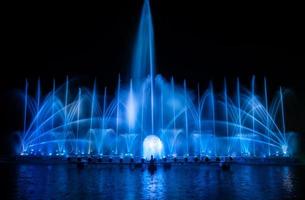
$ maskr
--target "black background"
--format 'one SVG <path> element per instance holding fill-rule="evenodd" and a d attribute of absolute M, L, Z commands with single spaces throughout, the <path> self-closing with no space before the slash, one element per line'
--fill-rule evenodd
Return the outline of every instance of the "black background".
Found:
<path fill-rule="evenodd" d="M 286 101 L 287 130 L 299 132 L 301 136 L 305 131 L 305 83 L 303 69 L 305 65 L 304 36 L 304 15 L 300 5 L 275 4 L 256 4 L 252 2 L 247 4 L 208 4 L 201 1 L 170 1 L 152 0 L 151 5 L 155 34 L 157 72 L 161 74 L 168 79 L 173 75 L 177 83 L 182 83 L 183 79 L 187 79 L 189 87 L 195 89 L 197 82 L 206 87 L 210 80 L 214 81 L 216 91 L 221 92 L 224 77 L 227 78 L 230 89 L 230 94 L 234 92 L 236 77 L 240 78 L 244 87 L 250 87 L 251 75 L 256 75 L 258 84 L 257 93 L 263 94 L 262 84 L 264 76 L 268 78 L 269 88 L 271 95 L 281 86 L 292 91 Z M 107 85 L 111 92 L 116 86 L 117 77 L 119 72 L 126 82 L 129 78 L 130 66 L 133 47 L 143 1 L 101 1 L 99 5 L 88 5 L 72 3 L 68 4 L 25 5 L 17 4 L 4 6 L 4 16 L 2 20 L 2 50 L 0 86 L 1 90 L 0 108 L 1 113 L 0 140 L 0 154 L 8 154 L 12 149 L 11 143 L 14 138 L 14 132 L 22 129 L 22 118 L 23 105 L 18 92 L 23 90 L 25 79 L 29 80 L 30 91 L 34 94 L 37 79 L 40 77 L 42 84 L 42 90 L 45 94 L 51 87 L 53 77 L 59 83 L 63 83 L 66 76 L 80 80 L 84 84 L 91 88 L 95 77 L 100 88 Z"/>

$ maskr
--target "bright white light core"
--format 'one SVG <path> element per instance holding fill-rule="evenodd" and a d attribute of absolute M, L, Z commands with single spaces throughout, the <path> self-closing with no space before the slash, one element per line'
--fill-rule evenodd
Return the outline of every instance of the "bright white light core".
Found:
<path fill-rule="evenodd" d="M 144 158 L 149 159 L 150 159 L 151 155 L 153 155 L 155 159 L 156 158 L 162 158 L 163 154 L 163 145 L 160 139 L 155 135 L 149 135 L 144 139 L 143 144 L 143 154 Z"/>

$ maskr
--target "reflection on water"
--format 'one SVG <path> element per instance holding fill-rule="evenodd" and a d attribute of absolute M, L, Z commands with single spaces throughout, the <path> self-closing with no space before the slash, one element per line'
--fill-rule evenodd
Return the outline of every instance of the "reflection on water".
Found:
<path fill-rule="evenodd" d="M 90 165 L 81 170 L 73 165 L 44 165 L 26 164 L 12 165 L 6 164 L 0 166 L 1 174 L 1 185 L 3 185 L 4 192 L 8 194 L 10 199 L 115 199 L 126 200 L 143 199 L 205 199 L 209 198 L 216 199 L 271 199 L 294 198 L 305 198 L 302 189 L 302 183 L 305 179 L 305 172 L 304 167 L 256 166 L 233 166 L 231 170 L 226 172 L 220 170 L 214 166 L 174 166 L 168 170 L 158 169 L 155 173 L 151 174 L 146 170 L 132 170 L 127 167 L 113 166 Z"/>

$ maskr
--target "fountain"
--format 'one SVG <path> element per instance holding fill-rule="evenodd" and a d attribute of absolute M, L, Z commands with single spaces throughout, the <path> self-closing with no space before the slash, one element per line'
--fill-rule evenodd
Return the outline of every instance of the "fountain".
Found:
<path fill-rule="evenodd" d="M 24 116 L 23 131 L 20 131 L 20 144 L 17 148 L 18 154 L 22 156 L 68 156 L 73 157 L 86 156 L 90 157 L 99 156 L 104 156 L 121 158 L 128 157 L 149 159 L 151 154 L 156 158 L 166 157 L 173 158 L 222 156 L 227 157 L 247 157 L 288 156 L 292 151 L 290 136 L 285 129 L 285 119 L 284 104 L 285 90 L 280 89 L 279 93 L 273 101 L 269 101 L 267 82 L 264 78 L 264 97 L 262 101 L 257 92 L 255 75 L 253 76 L 250 90 L 241 87 L 237 77 L 235 96 L 230 97 L 228 90 L 228 83 L 225 78 L 223 92 L 216 93 L 211 81 L 207 90 L 201 90 L 198 83 L 197 96 L 187 87 L 187 79 L 180 85 L 176 83 L 173 76 L 169 82 L 160 75 L 155 74 L 154 37 L 152 18 L 149 1 L 145 0 L 143 8 L 135 46 L 130 79 L 129 83 L 123 83 L 119 74 L 116 92 L 112 99 L 106 87 L 101 94 L 95 80 L 92 89 L 84 87 L 76 88 L 68 77 L 63 85 L 57 86 L 53 80 L 53 89 L 45 96 L 41 96 L 41 89 L 40 80 L 38 80 L 36 97 L 29 94 L 29 81 L 25 81 L 24 104 Z"/>

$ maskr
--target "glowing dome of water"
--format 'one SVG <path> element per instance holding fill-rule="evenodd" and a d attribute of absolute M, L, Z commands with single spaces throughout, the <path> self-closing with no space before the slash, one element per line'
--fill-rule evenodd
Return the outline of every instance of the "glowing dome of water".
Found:
<path fill-rule="evenodd" d="M 155 158 L 161 158 L 163 155 L 163 146 L 162 142 L 158 136 L 154 135 L 147 135 L 143 142 L 143 157 L 147 159 L 149 159 L 152 155 Z"/>
<path fill-rule="evenodd" d="M 20 144 L 17 148 L 17 152 L 22 155 L 69 155 L 73 156 L 86 155 L 97 155 L 120 156 L 128 154 L 139 157 L 155 155 L 160 157 L 161 153 L 167 156 L 207 156 L 227 156 L 231 155 L 248 156 L 289 155 L 292 151 L 292 134 L 286 131 L 284 103 L 285 91 L 281 88 L 271 102 L 268 90 L 267 79 L 264 80 L 262 91 L 258 92 L 255 76 L 253 76 L 250 89 L 241 87 L 238 77 L 233 85 L 234 91 L 228 92 L 227 80 L 224 80 L 223 90 L 217 93 L 214 89 L 212 81 L 205 90 L 200 89 L 199 84 L 196 92 L 188 89 L 186 80 L 181 84 L 176 84 L 173 76 L 169 81 L 159 75 L 155 75 L 154 40 L 152 18 L 148 0 L 145 0 L 142 12 L 133 58 L 130 82 L 124 83 L 119 76 L 116 89 L 112 97 L 106 87 L 101 94 L 95 81 L 92 88 L 79 87 L 67 78 L 65 84 L 57 85 L 53 80 L 53 88 L 46 96 L 41 95 L 40 81 L 38 81 L 36 95 L 32 97 L 28 91 L 28 84 L 26 80 L 24 98 L 24 128 L 20 133 Z M 257 96 L 260 92 L 263 96 Z"/>

